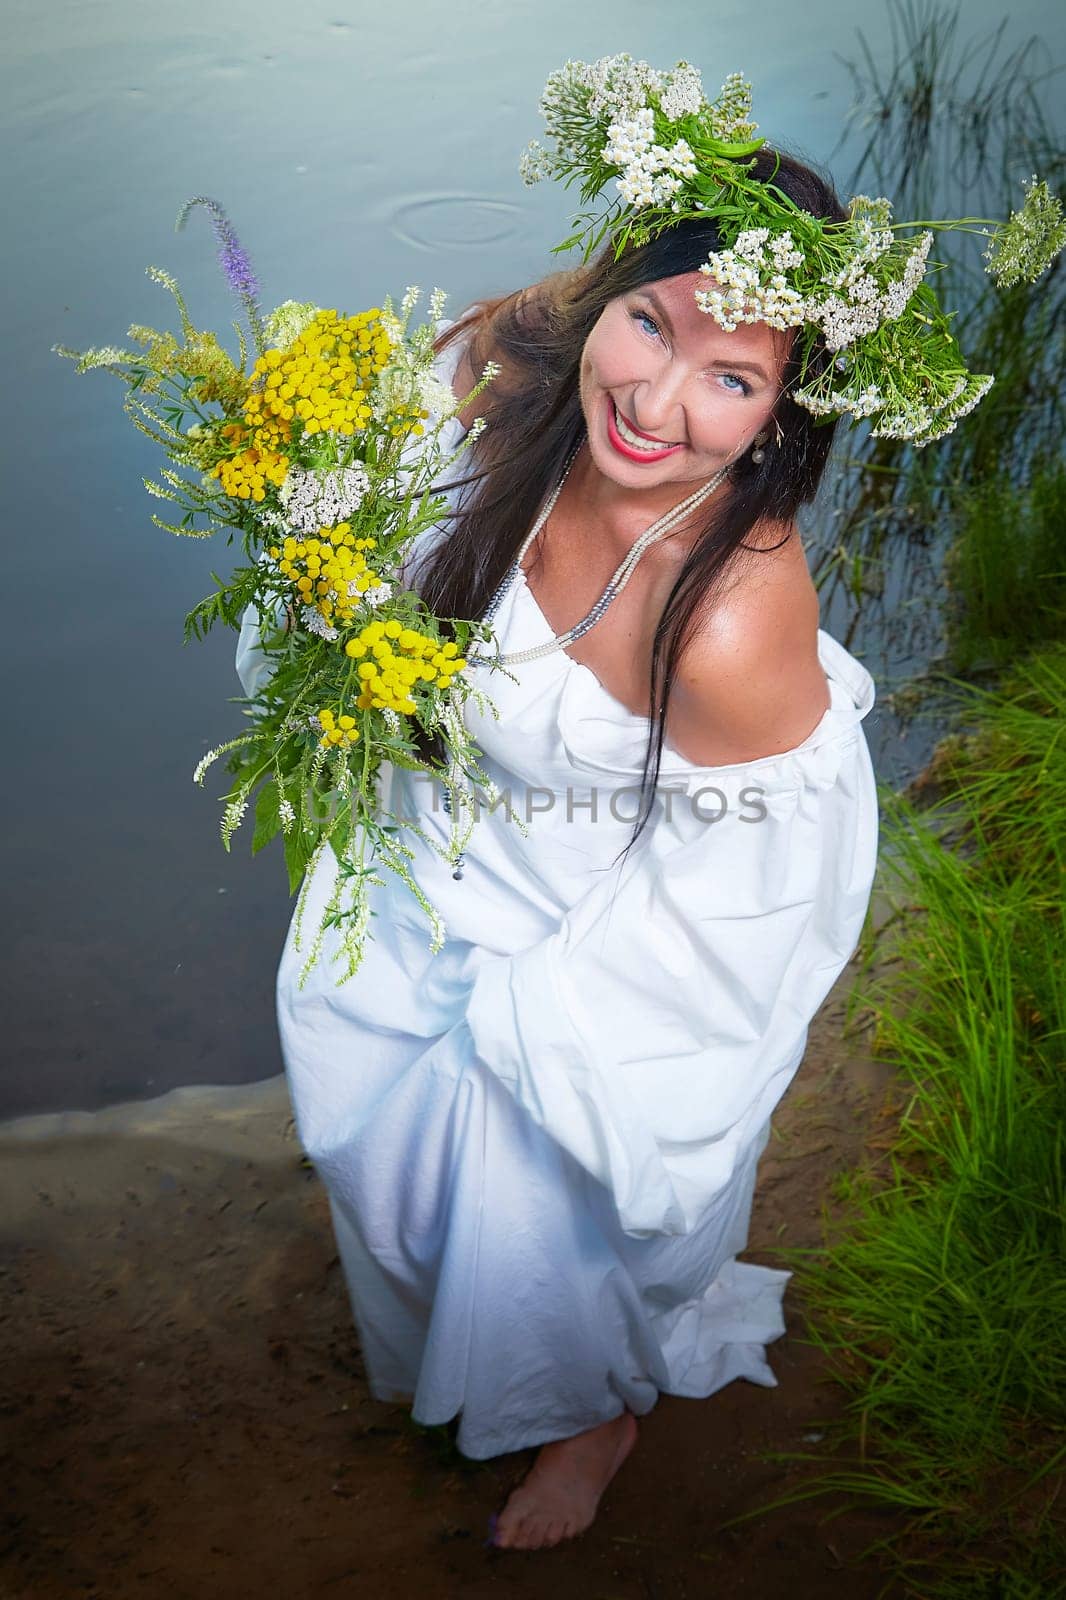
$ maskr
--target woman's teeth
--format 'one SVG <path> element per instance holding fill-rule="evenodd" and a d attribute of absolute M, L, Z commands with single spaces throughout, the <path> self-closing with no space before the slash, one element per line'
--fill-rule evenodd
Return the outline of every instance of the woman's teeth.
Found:
<path fill-rule="evenodd" d="M 613 401 L 615 425 L 620 436 L 627 444 L 636 449 L 651 452 L 674 447 L 665 441 L 651 442 L 646 438 L 633 432 L 617 408 Z"/>

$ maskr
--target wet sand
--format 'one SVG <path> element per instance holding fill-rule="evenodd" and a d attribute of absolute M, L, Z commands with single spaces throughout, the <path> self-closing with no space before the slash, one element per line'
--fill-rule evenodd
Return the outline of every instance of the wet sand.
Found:
<path fill-rule="evenodd" d="M 845 1403 L 806 1332 L 801 1274 L 787 1286 L 785 1335 L 767 1348 L 777 1389 L 737 1381 L 704 1402 L 661 1396 L 588 1532 L 547 1552 L 487 1549 L 487 1521 L 535 1458 L 533 1450 L 473 1463 L 456 1454 L 449 1429 L 419 1430 L 403 1407 L 369 1398 L 321 1185 L 297 1146 L 283 1078 L 252 1086 L 177 1090 L 156 1101 L 0 1124 L 0 1399 L 6 1489 L 0 1521 L 0 1595 L 5 1600 L 245 1599 L 285 1592 L 302 1600 L 357 1592 L 375 1597 L 553 1596 L 553 1600 L 670 1600 L 738 1591 L 769 1600 L 894 1600 L 882 1557 L 858 1554 L 895 1525 L 893 1512 L 840 1511 L 840 1499 L 820 1496 L 718 1533 L 715 1526 L 809 1479 L 808 1464 L 760 1460 L 763 1451 L 828 1451 L 827 1428 Z M 813 1025 L 806 1061 L 781 1105 L 760 1168 L 747 1258 L 779 1266 L 775 1246 L 819 1247 L 833 1173 L 877 1157 L 893 1115 L 893 1075 L 841 1028 L 849 969 Z"/>

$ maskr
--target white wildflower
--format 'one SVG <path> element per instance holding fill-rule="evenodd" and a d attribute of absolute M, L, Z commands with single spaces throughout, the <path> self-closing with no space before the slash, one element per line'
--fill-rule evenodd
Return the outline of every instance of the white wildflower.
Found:
<path fill-rule="evenodd" d="M 909 296 L 903 281 L 896 281 L 888 286 L 884 296 L 884 312 L 886 320 L 897 320 L 902 314 L 906 307 Z"/>
<path fill-rule="evenodd" d="M 518 170 L 524 185 L 530 188 L 541 180 L 551 177 L 554 170 L 554 164 L 551 156 L 536 139 L 530 141 L 520 157 Z"/>
<path fill-rule="evenodd" d="M 632 119 L 610 123 L 607 132 L 607 139 L 602 151 L 604 162 L 625 168 L 639 161 L 652 144 L 654 132 L 654 115 L 650 108 L 642 107 Z"/>
<path fill-rule="evenodd" d="M 871 198 L 862 194 L 852 196 L 849 208 L 852 218 L 862 221 L 875 228 L 887 229 L 891 221 L 892 213 L 892 204 L 884 197 Z"/>
<path fill-rule="evenodd" d="M 850 405 L 849 410 L 857 417 L 869 416 L 882 408 L 885 402 L 881 390 L 875 385 L 869 385 L 856 396 Z"/>
<path fill-rule="evenodd" d="M 630 120 L 614 122 L 609 126 L 602 156 L 605 163 L 623 169 L 615 184 L 623 200 L 636 207 L 665 204 L 682 186 L 682 180 L 696 176 L 697 170 L 692 150 L 684 138 L 667 147 L 654 142 L 654 114 L 650 108 L 643 107 Z"/>
<path fill-rule="evenodd" d="M 286 348 L 296 341 L 319 313 L 320 308 L 313 303 L 290 300 L 284 302 L 264 318 L 264 327 L 271 346 Z"/>
<path fill-rule="evenodd" d="M 871 275 L 865 273 L 853 279 L 848 290 L 849 299 L 845 301 L 839 294 L 830 293 L 820 303 L 811 303 L 812 320 L 820 325 L 828 349 L 832 351 L 844 348 L 875 331 L 886 321 L 897 320 L 903 313 L 924 275 L 926 262 L 933 237 L 929 231 L 922 234 L 908 257 L 901 277 L 895 279 L 882 290 Z"/>
<path fill-rule="evenodd" d="M 864 273 L 848 287 L 848 296 L 851 301 L 858 304 L 869 304 L 879 299 L 880 293 L 879 287 L 875 279 L 868 274 Z"/>
<path fill-rule="evenodd" d="M 804 265 L 804 253 L 796 246 L 790 231 L 786 230 L 770 239 L 769 249 L 773 262 L 780 273 Z"/>
<path fill-rule="evenodd" d="M 387 308 L 383 308 L 379 319 L 383 330 L 392 346 L 401 345 L 404 337 L 404 328 L 392 311 Z"/>
<path fill-rule="evenodd" d="M 193 782 L 201 786 L 205 775 L 208 769 L 221 755 L 228 746 L 222 745 L 208 752 L 197 765 L 193 774 Z"/>
<path fill-rule="evenodd" d="M 704 102 L 702 79 L 699 70 L 682 60 L 667 76 L 660 95 L 660 108 L 664 116 L 671 122 L 676 122 L 685 116 L 698 114 Z"/>
<path fill-rule="evenodd" d="M 374 383 L 370 399 L 372 413 L 376 421 L 382 423 L 391 415 L 404 412 L 408 407 L 417 404 L 419 384 L 419 374 L 401 361 L 385 367 L 378 375 Z"/>
<path fill-rule="evenodd" d="M 303 605 L 300 612 L 301 621 L 306 631 L 313 633 L 330 642 L 334 642 L 338 637 L 338 630 L 328 624 L 319 610 L 315 606 Z"/>
<path fill-rule="evenodd" d="M 750 119 L 752 96 L 751 85 L 739 71 L 728 76 L 717 98 L 710 108 L 712 133 L 715 138 L 726 142 L 752 140 L 759 126 Z"/>
<path fill-rule="evenodd" d="M 573 76 L 574 86 L 586 92 L 588 115 L 598 120 L 606 114 L 614 117 L 631 115 L 645 104 L 649 89 L 659 91 L 663 81 L 662 75 L 643 61 L 636 61 L 626 51 L 614 56 L 601 58 L 593 64 L 567 63 L 577 70 Z"/>
<path fill-rule="evenodd" d="M 912 437 L 915 448 L 920 448 L 953 432 L 958 422 L 972 411 L 992 386 L 994 379 L 992 375 L 967 375 L 954 385 L 950 398 L 935 409 L 926 427 Z"/>
<path fill-rule="evenodd" d="M 114 346 L 92 347 L 81 354 L 75 370 L 80 373 L 100 367 L 136 362 L 140 358 L 134 353 L 128 352 Z M 59 353 L 77 356 L 78 352 L 68 351 L 66 347 L 54 346 Z"/>
<path fill-rule="evenodd" d="M 741 232 L 732 250 L 711 253 L 699 269 L 702 274 L 714 279 L 717 287 L 709 290 L 697 290 L 695 296 L 698 308 L 711 315 L 725 331 L 734 331 L 738 323 L 764 322 L 781 330 L 799 326 L 809 318 L 805 298 L 789 284 L 783 272 L 775 269 L 780 261 L 789 259 L 793 255 L 791 235 L 781 235 L 788 242 L 775 255 L 773 247 L 767 248 L 771 233 L 765 227 Z"/>
<path fill-rule="evenodd" d="M 762 246 L 770 237 L 769 229 L 762 227 L 742 231 L 738 236 L 732 249 L 737 256 L 762 264 Z"/>
<path fill-rule="evenodd" d="M 285 533 L 289 531 L 290 525 L 289 520 L 275 509 L 261 505 L 252 505 L 252 513 L 262 526 L 274 532 Z"/>
<path fill-rule="evenodd" d="M 286 797 L 279 802 L 279 818 L 283 833 L 288 834 L 295 823 L 296 817 L 293 805 Z"/>
<path fill-rule="evenodd" d="M 952 413 L 955 419 L 960 419 L 970 413 L 994 384 L 994 375 L 979 375 L 970 377 L 966 385 L 961 402 L 953 407 Z"/>
<path fill-rule="evenodd" d="M 924 278 L 927 260 L 933 240 L 933 234 L 927 230 L 920 237 L 905 266 L 902 282 L 906 291 L 908 300 Z"/>
<path fill-rule="evenodd" d="M 1010 288 L 1021 280 L 1036 281 L 1066 245 L 1066 225 L 1061 202 L 1051 194 L 1046 182 L 1038 182 L 1035 173 L 1026 188 L 1026 198 L 1020 211 L 1012 211 L 1008 222 L 996 230 L 985 253 L 986 269 L 1003 288 Z"/>
<path fill-rule="evenodd" d="M 247 789 L 243 789 L 226 807 L 221 826 L 221 833 L 224 844 L 228 847 L 230 838 L 240 823 L 247 810 Z"/>
<path fill-rule="evenodd" d="M 279 498 L 291 525 L 308 534 L 350 519 L 362 502 L 370 487 L 370 480 L 365 467 L 359 462 L 346 467 L 320 470 L 291 466 L 279 491 Z"/>
<path fill-rule="evenodd" d="M 427 370 L 418 374 L 418 400 L 420 408 L 441 420 L 453 415 L 457 408 L 458 403 L 454 392 L 450 385 L 442 381 L 433 373 Z"/>

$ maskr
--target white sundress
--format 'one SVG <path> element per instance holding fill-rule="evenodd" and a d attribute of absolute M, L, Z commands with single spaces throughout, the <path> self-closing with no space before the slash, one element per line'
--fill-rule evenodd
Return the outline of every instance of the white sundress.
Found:
<path fill-rule="evenodd" d="M 372 1395 L 411 1402 L 413 1419 L 430 1426 L 460 1416 L 456 1446 L 477 1460 L 570 1436 L 631 1410 L 647 1414 L 660 1392 L 702 1399 L 737 1378 L 775 1387 L 764 1346 L 785 1332 L 781 1306 L 789 1272 L 735 1260 L 746 1246 L 757 1161 L 769 1138 L 769 1118 L 800 1067 L 809 1023 L 855 948 L 869 901 L 877 853 L 878 797 L 862 721 L 875 701 L 870 673 L 823 631 L 818 646 L 832 701 L 815 731 L 794 751 L 733 766 L 700 767 L 664 747 L 656 814 L 620 869 L 611 863 L 631 835 L 648 724 L 611 696 L 588 668 L 562 651 L 477 679 L 501 715 L 466 713 L 485 769 L 529 827 L 525 838 L 504 807 L 484 808 L 468 845 L 462 879 L 410 830 L 414 874 L 447 925 L 446 945 L 433 956 L 425 914 L 398 878 L 373 891 L 372 937 L 357 976 L 338 987 L 332 935 L 302 991 L 296 984 L 337 868 L 328 850 L 311 881 L 301 953 L 290 926 L 276 981 L 280 1039 L 299 1138 L 325 1184 Z M 389 764 L 380 779 L 389 805 L 445 844 L 450 828 L 440 785 Z M 520 575 L 494 618 L 504 652 L 547 641 L 552 630 Z M 250 607 L 238 643 L 237 670 L 249 695 L 268 672 Z M 437 374 L 450 383 L 460 342 L 438 357 Z M 421 535 L 418 560 L 442 532 Z"/>

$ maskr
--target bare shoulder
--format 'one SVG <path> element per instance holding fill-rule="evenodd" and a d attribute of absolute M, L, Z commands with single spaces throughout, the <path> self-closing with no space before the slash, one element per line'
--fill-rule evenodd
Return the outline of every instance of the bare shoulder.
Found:
<path fill-rule="evenodd" d="M 830 703 L 828 684 L 818 657 L 819 602 L 795 528 L 777 530 L 791 535 L 789 550 L 755 558 L 721 597 L 686 650 L 673 682 L 667 712 L 666 739 L 682 756 L 699 765 L 727 765 L 779 754 L 799 746 L 818 724 Z"/>

